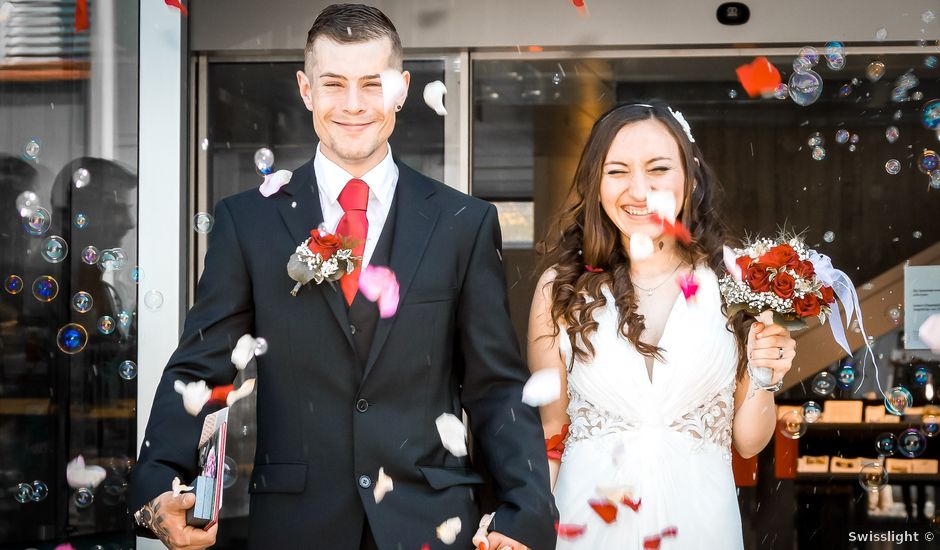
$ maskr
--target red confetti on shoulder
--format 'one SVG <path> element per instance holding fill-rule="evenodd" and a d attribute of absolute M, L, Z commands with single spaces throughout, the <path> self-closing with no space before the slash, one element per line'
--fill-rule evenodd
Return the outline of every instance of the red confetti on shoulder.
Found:
<path fill-rule="evenodd" d="M 588 502 L 592 509 L 608 524 L 613 523 L 616 519 L 618 511 L 617 507 L 608 499 L 590 499 Z"/>
<path fill-rule="evenodd" d="M 586 525 L 560 524 L 556 523 L 556 530 L 560 538 L 567 540 L 573 540 L 578 538 L 586 532 L 587 527 Z"/>
<path fill-rule="evenodd" d="M 187 16 L 188 12 L 187 8 L 182 4 L 180 0 L 164 0 L 166 5 L 179 9 L 183 16 Z"/>

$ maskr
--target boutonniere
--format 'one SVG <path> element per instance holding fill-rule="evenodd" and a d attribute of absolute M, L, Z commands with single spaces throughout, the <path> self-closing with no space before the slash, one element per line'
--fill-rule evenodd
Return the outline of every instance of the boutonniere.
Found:
<path fill-rule="evenodd" d="M 334 282 L 339 280 L 345 275 L 352 273 L 361 262 L 362 258 L 352 254 L 355 244 L 352 239 L 331 234 L 320 228 L 311 231 L 311 237 L 302 242 L 291 256 L 287 265 L 288 274 L 297 283 L 291 291 L 291 296 L 296 296 L 302 286 L 313 280 L 317 284 L 327 281 Z"/>

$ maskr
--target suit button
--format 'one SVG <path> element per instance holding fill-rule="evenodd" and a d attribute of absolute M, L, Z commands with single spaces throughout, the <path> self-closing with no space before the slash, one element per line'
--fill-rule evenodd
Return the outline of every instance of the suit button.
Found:
<path fill-rule="evenodd" d="M 361 475 L 358 479 L 358 484 L 361 488 L 365 489 L 369 489 L 372 485 L 372 481 L 369 476 L 365 475 Z"/>
<path fill-rule="evenodd" d="M 355 335 L 357 331 L 357 327 L 355 325 L 351 324 L 349 326 L 351 334 L 354 335 Z"/>
<path fill-rule="evenodd" d="M 363 413 L 367 411 L 369 407 L 369 402 L 365 399 L 359 399 L 356 404 L 356 409 L 361 413 Z"/>

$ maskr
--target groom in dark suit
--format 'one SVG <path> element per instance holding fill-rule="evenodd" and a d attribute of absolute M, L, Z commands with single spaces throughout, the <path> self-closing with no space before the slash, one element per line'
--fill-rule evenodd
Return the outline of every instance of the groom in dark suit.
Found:
<path fill-rule="evenodd" d="M 442 414 L 467 415 L 479 458 L 493 475 L 497 507 L 489 535 L 490 549 L 554 549 L 557 514 L 550 490 L 543 436 L 537 410 L 520 402 L 528 371 L 520 356 L 509 315 L 500 251 L 501 240 L 495 208 L 421 175 L 393 157 L 388 142 L 411 77 L 404 71 L 401 96 L 383 106 L 382 70 L 402 68 L 401 42 L 393 25 L 378 9 L 359 5 L 333 5 L 321 12 L 308 33 L 304 70 L 296 73 L 300 94 L 311 114 L 320 141 L 315 157 L 294 172 L 290 182 L 267 199 L 255 189 L 219 201 L 195 304 L 188 314 L 179 346 L 169 361 L 158 388 L 140 457 L 133 473 L 130 505 L 137 521 L 173 548 L 203 548 L 214 543 L 215 533 L 185 527 L 185 509 L 193 506 L 193 496 L 174 497 L 169 489 L 174 476 L 186 483 L 196 477 L 196 447 L 204 416 L 187 415 L 173 382 L 204 380 L 212 387 L 231 384 L 236 372 L 229 359 L 232 346 L 245 332 L 267 338 L 270 351 L 258 358 L 257 451 L 250 486 L 250 548 L 265 549 L 312 548 L 414 550 L 446 547 L 435 531 L 446 520 L 459 517 L 462 528 L 450 548 L 466 549 L 481 517 L 477 488 L 484 481 L 466 456 L 456 457 L 444 448 L 434 420 Z M 336 284 L 311 282 L 294 297 L 285 265 L 297 246 L 323 223 L 330 230 L 357 238 L 364 265 L 388 265 L 398 277 L 401 301 L 396 315 L 387 319 L 358 291 L 359 269 Z M 381 468 L 393 481 L 393 489 L 377 504 L 374 492 Z"/>

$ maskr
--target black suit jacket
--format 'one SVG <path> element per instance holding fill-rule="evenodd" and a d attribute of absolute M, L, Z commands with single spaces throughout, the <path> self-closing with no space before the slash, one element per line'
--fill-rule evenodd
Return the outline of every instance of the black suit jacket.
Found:
<path fill-rule="evenodd" d="M 364 367 L 357 361 L 346 308 L 340 286 L 309 284 L 293 298 L 285 264 L 295 249 L 323 221 L 312 160 L 294 172 L 291 182 L 268 199 L 253 189 L 218 202 L 203 273 L 178 346 L 164 372 L 156 394 L 141 453 L 131 479 L 131 511 L 169 489 L 174 475 L 187 482 L 196 476 L 196 447 L 204 415 L 188 416 L 172 386 L 175 380 L 206 380 L 210 386 L 230 384 L 235 376 L 229 352 L 243 333 L 266 337 L 270 351 L 257 358 L 257 448 L 250 488 L 250 539 L 252 548 L 357 548 L 366 518 L 380 549 L 418 550 L 424 542 L 443 549 L 434 528 L 450 517 L 461 517 L 463 528 L 453 548 L 468 548 L 480 516 L 476 494 L 482 479 L 467 457 L 456 458 L 443 447 L 434 421 L 441 413 L 467 414 L 482 459 L 493 475 L 495 494 L 500 503 L 492 528 L 538 550 L 555 548 L 557 511 L 549 487 L 548 469 L 538 410 L 521 403 L 522 387 L 528 376 L 509 317 L 496 208 L 427 178 L 398 161 L 397 207 L 390 265 L 399 280 L 401 302 L 396 316 L 378 322 Z M 377 505 L 372 490 L 380 468 L 393 479 L 394 489 Z"/>

